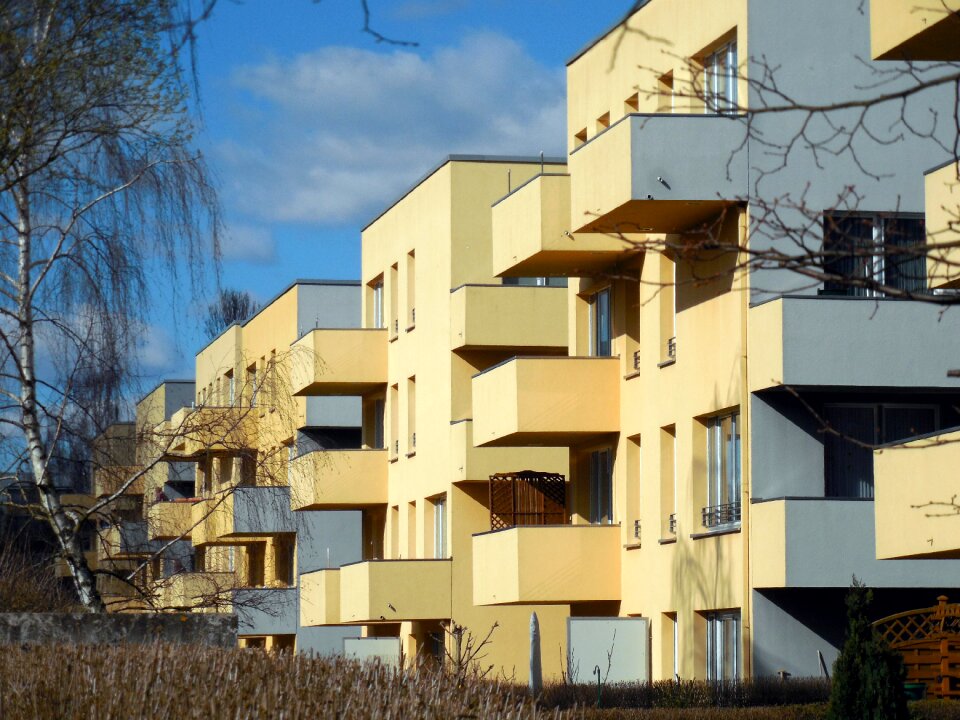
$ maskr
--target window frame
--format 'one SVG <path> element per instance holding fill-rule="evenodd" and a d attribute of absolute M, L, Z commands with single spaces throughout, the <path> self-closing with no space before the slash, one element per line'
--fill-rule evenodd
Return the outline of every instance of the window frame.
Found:
<path fill-rule="evenodd" d="M 590 355 L 596 357 L 613 357 L 614 340 L 613 305 L 612 287 L 606 286 L 589 296 L 589 327 Z M 601 329 L 606 329 L 608 336 L 604 339 L 601 335 Z M 606 310 L 605 320 L 602 315 L 604 303 Z"/>
<path fill-rule="evenodd" d="M 588 477 L 589 523 L 593 525 L 615 525 L 614 474 L 614 455 L 611 446 L 590 451 L 587 457 Z M 605 472 L 601 478 L 601 461 Z"/>
<path fill-rule="evenodd" d="M 735 114 L 738 109 L 738 58 L 737 39 L 733 38 L 717 47 L 703 57 L 703 78 L 704 114 L 713 115 L 724 115 Z"/>
<path fill-rule="evenodd" d="M 739 525 L 741 521 L 740 508 L 742 489 L 742 458 L 741 417 L 738 409 L 708 418 L 706 424 L 707 465 L 706 488 L 706 506 L 703 512 L 703 523 L 705 527 L 715 528 Z M 725 507 L 729 509 L 728 519 L 724 519 L 724 512 L 715 509 Z M 725 435 L 724 428 L 729 420 L 729 434 Z M 715 522 L 708 511 L 717 517 Z"/>
<path fill-rule="evenodd" d="M 704 614 L 706 622 L 706 670 L 705 674 L 707 682 L 714 682 L 734 680 L 740 677 L 742 670 L 742 619 L 740 609 L 734 610 L 711 611 Z M 725 630 L 731 627 L 733 628 L 732 646 L 728 648 L 733 650 L 732 658 L 733 668 L 727 668 L 726 655 L 727 645 L 730 641 Z M 727 625 L 728 620 L 732 625 Z"/>

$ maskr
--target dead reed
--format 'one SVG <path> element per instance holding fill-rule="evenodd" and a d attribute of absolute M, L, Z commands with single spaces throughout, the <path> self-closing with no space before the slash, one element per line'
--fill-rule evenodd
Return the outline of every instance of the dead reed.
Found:
<path fill-rule="evenodd" d="M 537 710 L 520 689 L 498 683 L 468 680 L 460 685 L 449 675 L 431 671 L 398 673 L 388 668 L 341 659 L 321 659 L 251 650 L 229 650 L 160 644 L 148 646 L 24 646 L 3 648 L 0 654 L 0 718 L 7 720 L 108 720 L 228 718 L 232 720 L 271 718 L 286 720 L 333 718 L 340 720 L 477 719 L 516 720 L 538 718 L 562 720 L 583 717 L 579 711 Z"/>

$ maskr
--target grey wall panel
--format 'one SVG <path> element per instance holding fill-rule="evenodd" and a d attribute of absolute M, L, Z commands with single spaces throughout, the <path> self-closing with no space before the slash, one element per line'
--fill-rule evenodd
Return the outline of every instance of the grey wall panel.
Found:
<path fill-rule="evenodd" d="M 348 638 L 360 638 L 360 627 L 301 627 L 297 630 L 297 652 L 316 655 L 338 655 L 343 654 L 344 640 Z"/>
<path fill-rule="evenodd" d="M 803 229 L 818 212 L 843 204 L 846 208 L 867 211 L 923 212 L 923 171 L 943 162 L 957 130 L 952 125 L 952 92 L 946 87 L 910 96 L 903 110 L 899 102 L 871 108 L 862 121 L 879 142 L 860 132 L 847 150 L 834 141 L 831 152 L 812 153 L 803 142 L 793 147 L 785 163 L 772 147 L 752 140 L 749 151 L 753 222 L 779 197 L 778 213 L 786 226 Z M 888 75 L 897 62 L 870 63 L 870 24 L 859 0 L 811 0 L 802 3 L 774 0 L 748 4 L 749 60 L 748 77 L 761 78 L 771 69 L 774 75 L 766 81 L 798 103 L 827 104 L 876 96 L 917 82 L 906 77 L 896 80 Z M 834 132 L 822 117 L 809 118 L 804 112 L 757 113 L 752 120 L 756 133 L 764 142 L 783 147 L 794 138 L 805 121 L 810 138 L 827 138 Z M 753 292 L 815 292 L 809 280 L 787 270 L 768 270 L 755 274 L 751 280 Z M 769 226 L 759 228 L 750 241 L 756 246 L 773 243 L 788 252 L 796 251 L 793 241 Z M 749 102 L 751 109 L 783 107 L 782 97 L 765 98 L 760 87 L 751 86 Z M 860 110 L 855 108 L 830 115 L 834 126 L 856 127 Z M 818 223 L 812 223 L 810 245 L 818 246 L 821 232 Z M 914 132 L 900 123 L 901 111 L 920 133 Z M 880 90 L 876 86 L 881 78 L 887 81 Z M 933 110 L 940 119 L 935 126 Z"/>
<path fill-rule="evenodd" d="M 305 511 L 294 513 L 297 517 L 297 558 L 299 575 L 362 560 L 362 512 L 352 511 Z"/>
<path fill-rule="evenodd" d="M 399 638 L 346 638 L 343 642 L 343 651 L 345 656 L 354 658 L 363 661 L 378 661 L 385 665 L 393 667 L 399 667 L 400 653 L 400 643 Z"/>
<path fill-rule="evenodd" d="M 607 683 L 648 681 L 650 677 L 650 631 L 648 618 L 569 617 L 567 621 L 568 639 L 568 675 L 576 682 L 586 683 L 591 681 L 591 674 L 596 666 L 600 667 L 601 679 L 605 677 Z"/>
<path fill-rule="evenodd" d="M 248 635 L 296 634 L 298 627 L 298 588 L 251 588 L 233 591 L 235 609 L 238 619 L 238 635 Z"/>
<path fill-rule="evenodd" d="M 824 655 L 828 668 L 832 669 L 832 665 L 838 655 L 839 645 L 835 632 L 826 632 L 816 626 L 817 622 L 828 621 L 837 626 L 837 616 L 842 633 L 842 608 L 825 608 L 823 604 L 807 603 L 805 609 L 780 606 L 777 595 L 769 595 L 752 590 L 753 616 L 752 638 L 753 668 L 754 677 L 771 676 L 781 671 L 785 671 L 796 677 L 820 676 L 818 650 Z M 828 634 L 833 636 L 832 641 L 826 638 Z"/>
<path fill-rule="evenodd" d="M 960 387 L 960 378 L 948 378 L 946 374 L 960 356 L 960 310 L 940 308 L 930 304 L 893 300 L 818 298 L 783 298 L 783 382 L 796 386 L 815 385 L 893 387 Z"/>
<path fill-rule="evenodd" d="M 295 532 L 294 518 L 290 506 L 290 487 L 240 487 L 235 490 L 233 498 L 234 506 L 234 531 L 239 534 L 255 534 L 289 532 Z"/>
<path fill-rule="evenodd" d="M 808 410 L 785 401 L 792 399 L 768 394 L 764 396 L 751 395 L 751 493 L 754 498 L 768 498 L 788 496 L 822 496 L 824 492 L 824 454 L 821 436 L 816 431 L 816 420 Z"/>
<path fill-rule="evenodd" d="M 314 396 L 306 397 L 306 425 L 313 427 L 360 427 L 362 423 L 362 401 L 361 397 L 345 396 L 322 397 Z"/>
<path fill-rule="evenodd" d="M 359 327 L 361 323 L 361 289 L 358 284 L 304 284 L 299 287 L 298 296 L 298 337 L 315 328 L 344 328 Z"/>

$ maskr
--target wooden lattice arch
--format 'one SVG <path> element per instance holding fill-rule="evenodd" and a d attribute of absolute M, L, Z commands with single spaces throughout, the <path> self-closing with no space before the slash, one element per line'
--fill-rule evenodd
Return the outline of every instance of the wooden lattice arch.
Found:
<path fill-rule="evenodd" d="M 498 473 L 490 476 L 489 491 L 490 521 L 492 531 L 521 525 L 538 525 L 567 524 L 565 477 L 561 474 L 525 470 L 511 473 Z"/>
<path fill-rule="evenodd" d="M 928 695 L 937 698 L 960 698 L 960 604 L 949 604 L 947 596 L 939 596 L 937 606 L 892 615 L 875 622 L 874 627 L 879 636 L 886 640 L 891 647 L 902 654 L 907 671 L 907 682 L 926 683 Z"/>

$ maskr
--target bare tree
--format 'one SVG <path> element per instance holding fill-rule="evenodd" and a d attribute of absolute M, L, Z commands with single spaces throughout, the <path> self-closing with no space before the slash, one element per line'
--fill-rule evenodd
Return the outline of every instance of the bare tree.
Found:
<path fill-rule="evenodd" d="M 248 291 L 229 288 L 224 288 L 220 292 L 216 301 L 208 305 L 207 315 L 204 320 L 204 330 L 207 337 L 211 340 L 232 324 L 244 322 L 259 310 L 259 306 Z"/>
<path fill-rule="evenodd" d="M 207 258 L 217 257 L 219 224 L 215 196 L 207 181 L 203 159 L 190 147 L 190 125 L 180 64 L 169 50 L 176 3 L 141 0 L 13 0 L 0 15 L 0 96 L 16 99 L 0 108 L 0 248 L 4 270 L 0 276 L 0 351 L 2 355 L 2 423 L 23 446 L 19 458 L 39 491 L 39 500 L 72 573 L 81 603 L 92 610 L 104 609 L 80 545 L 78 516 L 61 505 L 51 464 L 77 415 L 103 426 L 87 390 L 97 373 L 132 364 L 130 339 L 139 335 L 148 301 L 148 282 L 160 273 L 176 279 L 184 263 L 194 283 Z"/>

